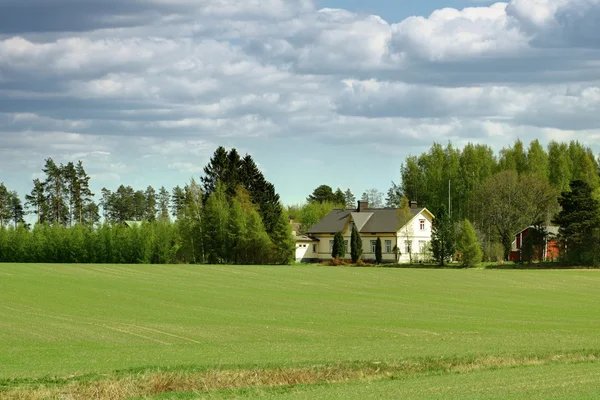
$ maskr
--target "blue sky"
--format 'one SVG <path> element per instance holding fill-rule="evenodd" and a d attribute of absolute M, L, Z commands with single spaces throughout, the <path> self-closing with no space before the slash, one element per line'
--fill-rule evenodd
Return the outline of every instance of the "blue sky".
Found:
<path fill-rule="evenodd" d="M 352 190 L 357 196 L 371 187 L 386 192 L 392 181 L 398 182 L 400 166 L 407 156 L 427 151 L 433 142 L 462 146 L 469 142 L 489 144 L 496 152 L 519 138 L 525 142 L 538 138 L 541 142 L 578 140 L 600 152 L 600 31 L 600 0 L 513 0 L 496 3 L 483 1 L 285 0 L 197 0 L 147 1 L 91 0 L 76 3 L 69 0 L 0 0 L 0 181 L 25 196 L 48 156 L 60 162 L 83 160 L 97 194 L 103 186 L 115 190 L 121 183 L 141 190 L 148 186 L 172 188 L 200 175 L 203 167 L 219 144 L 252 155 L 287 204 L 302 202 L 321 183 Z"/>

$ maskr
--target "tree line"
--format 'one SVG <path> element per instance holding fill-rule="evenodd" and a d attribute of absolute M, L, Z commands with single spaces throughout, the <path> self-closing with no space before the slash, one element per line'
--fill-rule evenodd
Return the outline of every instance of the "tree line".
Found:
<path fill-rule="evenodd" d="M 0 261 L 9 262 L 174 263 L 286 264 L 294 259 L 295 244 L 287 215 L 272 184 L 267 181 L 250 155 L 241 157 L 234 148 L 228 151 L 219 146 L 206 167 L 199 183 L 193 179 L 183 187 L 177 186 L 170 193 L 162 186 L 158 192 L 150 186 L 144 191 L 121 185 L 114 192 L 103 187 L 100 202 L 94 203 L 94 195 L 89 188 L 90 179 L 80 162 L 76 164 L 58 165 L 51 159 L 46 160 L 43 170 L 46 179 L 34 179 L 32 192 L 26 196 L 25 208 L 20 204 L 20 212 L 15 211 L 20 200 L 16 192 L 8 190 L 4 185 L 0 185 Z M 25 212 L 33 213 L 37 219 L 32 228 L 24 222 Z M 104 218 L 101 223 L 100 208 Z"/>
<path fill-rule="evenodd" d="M 559 240 L 562 260 L 573 264 L 573 241 L 582 235 L 564 226 L 565 219 L 558 218 L 568 208 L 566 199 L 574 192 L 574 188 L 584 186 L 588 202 L 597 201 L 600 196 L 600 179 L 598 162 L 591 149 L 575 141 L 568 143 L 551 142 L 545 150 L 536 139 L 526 149 L 521 141 L 517 140 L 513 146 L 502 149 L 497 156 L 488 146 L 468 144 L 461 151 L 448 144 L 445 148 L 435 143 L 430 150 L 418 157 L 409 156 L 401 168 L 402 182 L 401 186 L 403 194 L 416 200 L 436 215 L 432 240 L 434 257 L 441 263 L 450 258 L 455 250 L 458 228 L 471 223 L 476 240 L 481 246 L 483 259 L 489 261 L 508 260 L 516 233 L 527 227 L 534 227 L 532 236 L 524 243 L 522 255 L 524 260 L 531 260 L 536 255 L 532 248 L 540 249 L 548 236 L 546 226 L 555 225 L 560 228 Z M 587 255 L 576 262 L 588 263 L 595 258 Z M 591 230 L 586 234 L 591 241 L 596 236 Z M 585 221 L 596 224 L 595 219 L 586 217 Z"/>

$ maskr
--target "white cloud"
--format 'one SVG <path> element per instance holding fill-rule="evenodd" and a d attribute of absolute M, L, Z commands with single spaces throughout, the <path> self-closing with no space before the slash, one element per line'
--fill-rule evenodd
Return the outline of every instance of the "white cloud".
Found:
<path fill-rule="evenodd" d="M 254 151 L 265 151 L 268 157 L 297 152 L 315 160 L 315 146 L 338 151 L 342 148 L 375 155 L 406 152 L 430 146 L 432 141 L 480 141 L 502 147 L 513 138 L 586 138 L 594 147 L 598 137 L 600 97 L 600 41 L 596 21 L 600 20 L 600 0 L 514 0 L 458 10 L 448 8 L 437 10 L 426 17 L 412 17 L 391 25 L 383 16 L 371 16 L 340 9 L 317 9 L 312 1 L 157 0 L 129 3 L 107 0 L 114 6 L 111 12 L 92 11 L 66 0 L 46 0 L 65 15 L 53 14 L 47 2 L 35 0 L 49 21 L 25 20 L 23 30 L 0 15 L 0 169 L 32 172 L 45 157 L 83 158 L 97 177 L 143 181 L 144 174 L 181 177 L 198 171 L 218 144 L 228 144 Z M 265 168 L 278 169 L 264 161 Z"/>

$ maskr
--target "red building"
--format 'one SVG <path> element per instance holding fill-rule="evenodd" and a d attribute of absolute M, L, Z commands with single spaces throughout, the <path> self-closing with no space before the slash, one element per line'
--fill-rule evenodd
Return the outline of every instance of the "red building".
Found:
<path fill-rule="evenodd" d="M 545 229 L 547 233 L 546 238 L 545 236 L 543 248 L 540 246 L 534 246 L 534 261 L 553 261 L 558 259 L 560 252 L 556 237 L 558 233 L 558 227 L 552 226 L 547 226 Z M 523 261 L 522 250 L 523 245 L 527 237 L 535 232 L 535 227 L 530 226 L 517 233 L 512 245 L 512 250 L 510 254 L 510 261 Z"/>

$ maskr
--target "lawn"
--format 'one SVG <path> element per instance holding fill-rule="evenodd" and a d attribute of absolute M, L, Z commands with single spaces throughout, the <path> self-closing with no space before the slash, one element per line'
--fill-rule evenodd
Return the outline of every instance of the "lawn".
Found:
<path fill-rule="evenodd" d="M 530 374 L 535 377 L 578 375 L 583 383 L 595 376 L 600 354 L 600 270 L 553 270 L 547 271 L 392 269 L 307 266 L 256 266 L 52 265 L 0 264 L 0 398 L 24 387 L 83 385 L 108 377 L 117 380 L 134 376 L 143 379 L 162 370 L 180 376 L 203 375 L 220 373 L 230 376 L 250 371 L 281 371 L 263 380 L 246 379 L 249 386 L 298 384 L 284 394 L 290 398 L 368 398 L 364 390 L 385 393 L 398 393 L 393 397 L 450 398 L 466 392 L 478 398 L 501 398 L 509 388 L 505 383 Z M 235 391 L 213 393 L 209 396 L 241 397 L 240 386 L 213 386 Z M 243 396 L 282 397 L 282 393 L 243 391 Z M 535 393 L 561 394 L 543 384 Z M 290 378 L 291 372 L 304 374 L 305 379 Z M 522 385 L 524 399 L 532 386 Z M 165 384 L 165 390 L 175 390 L 180 386 Z M 582 390 L 600 389 L 582 383 Z M 564 379 L 557 384 L 563 387 L 573 380 Z"/>

